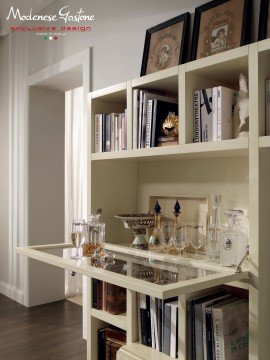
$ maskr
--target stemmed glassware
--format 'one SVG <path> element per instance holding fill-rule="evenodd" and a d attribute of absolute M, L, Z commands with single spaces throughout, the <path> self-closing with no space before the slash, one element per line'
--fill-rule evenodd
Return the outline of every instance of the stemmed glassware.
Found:
<path fill-rule="evenodd" d="M 75 219 L 74 221 L 73 219 L 72 228 L 71 239 L 73 244 L 76 248 L 76 255 L 71 257 L 72 259 L 77 260 L 83 259 L 82 258 L 82 256 L 80 254 L 80 249 L 85 241 L 86 239 L 86 227 L 85 220 L 81 219 Z"/>
<path fill-rule="evenodd" d="M 186 224 L 180 224 L 175 230 L 175 232 L 174 236 L 171 238 L 171 242 L 173 245 L 177 250 L 178 254 L 185 256 L 184 253 L 184 249 L 186 248 L 187 244 L 187 229 L 185 225 Z"/>
<path fill-rule="evenodd" d="M 194 224 L 189 226 L 190 242 L 195 251 L 195 259 L 201 259 L 201 256 L 199 256 L 198 252 L 200 248 L 202 248 L 205 242 L 205 235 L 203 232 L 203 227 L 202 225 Z"/>

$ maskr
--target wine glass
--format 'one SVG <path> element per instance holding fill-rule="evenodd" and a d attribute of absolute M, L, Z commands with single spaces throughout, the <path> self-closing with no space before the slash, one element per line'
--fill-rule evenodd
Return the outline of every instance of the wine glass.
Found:
<path fill-rule="evenodd" d="M 74 220 L 73 219 L 72 228 L 71 239 L 73 244 L 76 248 L 76 255 L 71 257 L 71 258 L 75 260 L 79 260 L 83 258 L 82 257 L 80 254 L 80 249 L 86 239 L 86 225 L 84 220 L 82 219 Z"/>
<path fill-rule="evenodd" d="M 184 249 L 186 248 L 187 244 L 187 234 L 186 227 L 184 224 L 180 224 L 175 230 L 175 235 L 172 240 L 174 246 L 177 250 L 180 255 L 184 256 Z"/>
<path fill-rule="evenodd" d="M 160 235 L 162 236 L 160 237 L 161 243 L 161 251 L 162 253 L 166 253 L 168 251 L 169 245 L 168 247 L 171 237 L 173 225 L 172 222 L 166 221 L 167 222 L 162 222 Z"/>
<path fill-rule="evenodd" d="M 205 236 L 203 233 L 203 226 L 201 225 L 195 224 L 190 226 L 190 242 L 195 251 L 195 259 L 199 259 L 203 258 L 198 254 L 199 249 L 204 245 L 205 241 Z"/>

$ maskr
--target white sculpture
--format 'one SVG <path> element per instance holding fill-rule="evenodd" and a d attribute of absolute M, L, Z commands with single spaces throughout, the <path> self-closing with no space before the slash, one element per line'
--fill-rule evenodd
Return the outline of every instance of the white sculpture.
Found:
<path fill-rule="evenodd" d="M 239 77 L 239 91 L 237 95 L 235 108 L 234 109 L 234 122 L 235 134 L 235 138 L 242 137 L 247 137 L 248 135 L 249 126 L 248 122 L 249 116 L 249 95 L 247 81 L 246 77 L 241 73 Z"/>

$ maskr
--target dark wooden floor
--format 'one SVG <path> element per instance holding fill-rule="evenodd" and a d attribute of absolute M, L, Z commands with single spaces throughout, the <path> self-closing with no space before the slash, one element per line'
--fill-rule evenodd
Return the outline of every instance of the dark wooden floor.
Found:
<path fill-rule="evenodd" d="M 74 304 L 69 301 L 62 301 L 30 308 L 25 307 L 0 294 L 0 360 L 60 360 L 64 359 L 73 360 L 86 360 L 86 341 L 82 339 L 82 308 L 78 305 Z"/>

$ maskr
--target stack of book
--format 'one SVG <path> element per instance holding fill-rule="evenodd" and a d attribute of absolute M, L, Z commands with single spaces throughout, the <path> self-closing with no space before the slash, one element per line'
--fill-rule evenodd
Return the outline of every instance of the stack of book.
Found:
<path fill-rule="evenodd" d="M 92 307 L 98 310 L 103 310 L 115 315 L 127 312 L 126 311 L 126 289 L 119 286 L 104 282 L 100 280 L 94 279 L 93 280 L 92 306 Z"/>
<path fill-rule="evenodd" d="M 178 350 L 178 301 L 177 297 L 163 300 L 143 294 L 138 294 L 138 309 L 139 331 L 140 340 L 142 344 L 156 349 L 174 358 L 177 358 Z"/>
<path fill-rule="evenodd" d="M 193 94 L 194 98 L 193 105 L 193 126 L 194 130 L 193 135 L 193 142 L 200 142 L 219 141 L 234 138 L 233 119 L 233 110 L 236 103 L 236 99 L 237 91 L 221 86 L 195 91 Z"/>
<path fill-rule="evenodd" d="M 127 150 L 127 113 L 126 108 L 123 113 L 99 114 L 95 114 L 95 152 L 105 152 Z"/>
<path fill-rule="evenodd" d="M 178 116 L 178 106 L 176 98 L 164 96 L 152 93 L 145 90 L 135 89 L 133 92 L 133 149 L 154 147 L 158 146 L 158 139 L 161 134 L 161 127 L 163 122 L 171 112 Z M 177 142 L 177 139 L 173 139 L 174 142 Z"/>
<path fill-rule="evenodd" d="M 187 300 L 187 360 L 248 360 L 248 300 L 236 297 L 222 291 L 202 296 Z"/>
<path fill-rule="evenodd" d="M 126 344 L 126 332 L 113 326 L 109 326 L 98 330 L 98 360 L 116 360 L 117 356 L 117 352 L 120 348 L 122 346 Z"/>

